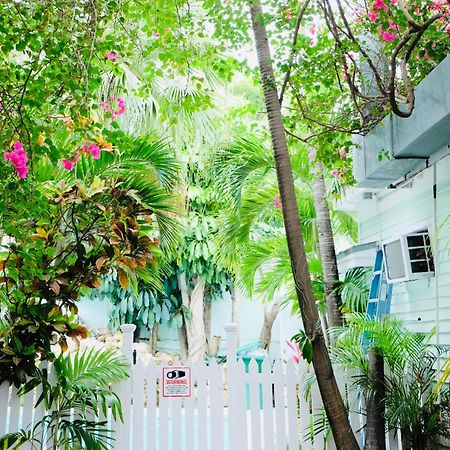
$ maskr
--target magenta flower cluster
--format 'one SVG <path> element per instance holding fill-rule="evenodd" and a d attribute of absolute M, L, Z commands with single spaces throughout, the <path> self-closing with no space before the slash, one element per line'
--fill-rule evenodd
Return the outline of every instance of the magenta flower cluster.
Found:
<path fill-rule="evenodd" d="M 28 158 L 27 153 L 24 149 L 23 145 L 20 141 L 16 141 L 13 145 L 13 151 L 4 153 L 4 158 L 12 163 L 16 169 L 17 175 L 20 179 L 25 179 L 29 171 L 27 167 Z"/>
<path fill-rule="evenodd" d="M 73 159 L 65 159 L 67 158 L 62 159 L 62 163 L 64 168 L 69 171 L 72 170 L 79 158 L 80 153 L 85 153 L 92 156 L 95 159 L 99 159 L 101 154 L 101 148 L 97 145 L 89 141 L 87 141 L 85 145 L 78 151 Z"/>
<path fill-rule="evenodd" d="M 125 100 L 119 97 L 117 99 L 117 103 L 118 107 L 117 109 L 113 109 L 110 104 L 106 102 L 102 102 L 98 105 L 103 109 L 107 112 L 111 114 L 113 120 L 118 116 L 124 113 L 126 109 Z M 115 97 L 111 96 L 109 101 L 114 101 Z"/>

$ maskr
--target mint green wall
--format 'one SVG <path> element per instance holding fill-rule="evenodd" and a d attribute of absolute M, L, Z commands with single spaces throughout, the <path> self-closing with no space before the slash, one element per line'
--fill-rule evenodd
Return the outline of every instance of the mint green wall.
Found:
<path fill-rule="evenodd" d="M 407 186 L 393 190 L 382 190 L 371 200 L 362 201 L 358 210 L 358 220 L 360 224 L 360 242 L 381 241 L 416 230 L 425 225 L 429 226 L 431 235 L 437 276 L 420 280 L 396 283 L 393 290 L 391 313 L 407 322 L 412 329 L 423 332 L 436 328 L 438 332 L 435 340 L 441 344 L 450 344 L 450 219 L 446 220 L 450 213 L 450 155 L 432 167 L 425 170 L 413 178 L 411 186 Z M 437 201 L 433 202 L 433 188 L 434 176 L 436 177 L 437 191 Z"/>

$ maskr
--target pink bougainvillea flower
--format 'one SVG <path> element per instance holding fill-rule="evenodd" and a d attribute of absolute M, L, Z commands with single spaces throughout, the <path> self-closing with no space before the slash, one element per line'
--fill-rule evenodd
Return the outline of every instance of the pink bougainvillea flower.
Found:
<path fill-rule="evenodd" d="M 346 158 L 348 155 L 348 154 L 345 148 L 343 147 L 340 151 L 339 156 L 340 154 L 340 159 Z"/>
<path fill-rule="evenodd" d="M 291 9 L 286 9 L 284 12 L 285 15 L 287 19 L 292 19 L 293 16 L 292 15 Z"/>
<path fill-rule="evenodd" d="M 378 16 L 378 12 L 373 11 L 369 11 L 368 15 L 368 19 L 373 22 L 375 22 L 377 20 Z"/>
<path fill-rule="evenodd" d="M 450 35 L 450 23 L 445 29 L 445 33 L 449 35 Z"/>
<path fill-rule="evenodd" d="M 302 353 L 297 343 L 293 343 L 286 340 L 286 345 L 291 349 L 292 353 L 293 351 L 292 358 L 296 364 L 299 364 L 302 358 Z"/>
<path fill-rule="evenodd" d="M 439 11 L 444 7 L 446 6 L 446 2 L 442 0 L 432 0 L 433 5 L 432 5 L 431 9 L 435 11 Z"/>
<path fill-rule="evenodd" d="M 63 160 L 62 158 L 62 163 L 64 167 L 64 169 L 69 171 L 73 169 L 75 163 L 69 160 L 64 158 Z"/>
<path fill-rule="evenodd" d="M 313 22 L 311 26 L 309 31 L 311 36 L 315 36 L 317 32 L 317 25 Z"/>
<path fill-rule="evenodd" d="M 397 32 L 400 28 L 400 26 L 396 24 L 394 24 L 393 20 L 389 19 L 388 18 L 388 22 L 389 26 L 388 29 L 395 30 L 397 30 Z"/>
<path fill-rule="evenodd" d="M 376 9 L 380 10 L 382 9 L 386 12 L 388 11 L 388 7 L 387 6 L 384 2 L 384 0 L 375 0 L 372 5 L 373 8 Z"/>
<path fill-rule="evenodd" d="M 414 14 L 418 15 L 419 13 L 420 15 L 420 10 L 417 6 L 414 11 Z"/>
<path fill-rule="evenodd" d="M 171 33 L 171 28 L 166 28 L 164 32 L 165 32 L 165 34 Z"/>
<path fill-rule="evenodd" d="M 388 31 L 380 31 L 380 35 L 381 39 L 387 42 L 392 42 L 396 39 L 397 35 L 396 33 L 391 33 Z"/>
<path fill-rule="evenodd" d="M 159 38 L 160 36 L 160 34 L 155 32 L 154 32 L 152 36 L 154 37 L 152 38 Z"/>
<path fill-rule="evenodd" d="M 13 164 L 17 174 L 18 178 L 22 179 L 26 178 L 29 171 L 27 167 L 28 158 L 27 153 L 23 148 L 23 144 L 19 141 L 15 141 L 13 145 L 13 150 L 10 152 L 4 152 L 4 159 L 9 161 Z"/>
<path fill-rule="evenodd" d="M 101 150 L 99 146 L 89 141 L 87 141 L 85 145 L 82 147 L 81 152 L 84 153 L 91 154 L 94 159 L 99 159 L 100 157 Z"/>
<path fill-rule="evenodd" d="M 282 207 L 282 203 L 280 201 L 280 197 L 279 195 L 275 195 L 274 198 L 274 207 L 279 208 L 281 211 Z"/>
<path fill-rule="evenodd" d="M 103 101 L 99 103 L 99 107 L 105 110 L 106 112 L 111 113 L 113 120 L 118 116 L 124 113 L 126 109 L 125 100 L 119 97 L 118 96 L 117 101 L 118 109 L 112 109 L 112 108 L 109 103 Z M 112 96 L 110 98 L 111 101 L 114 101 L 116 97 Z"/>
<path fill-rule="evenodd" d="M 344 174 L 346 174 L 348 170 L 346 167 L 342 167 L 341 169 L 341 173 Z"/>
<path fill-rule="evenodd" d="M 117 57 L 117 53 L 114 51 L 108 51 L 106 54 L 106 59 L 110 61 L 116 61 Z"/>
<path fill-rule="evenodd" d="M 340 177 L 339 176 L 339 171 L 337 169 L 333 169 L 331 172 L 331 175 L 335 177 L 336 178 Z"/>

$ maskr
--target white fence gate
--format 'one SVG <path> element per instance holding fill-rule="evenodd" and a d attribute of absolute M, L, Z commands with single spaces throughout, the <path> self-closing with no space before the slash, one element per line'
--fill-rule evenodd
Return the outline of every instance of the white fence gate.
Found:
<path fill-rule="evenodd" d="M 219 364 L 214 360 L 208 364 L 203 361 L 193 364 L 185 363 L 192 371 L 192 395 L 188 398 L 169 398 L 161 396 L 163 365 L 157 365 L 150 358 L 145 360 L 139 355 L 132 366 L 130 379 L 120 384 L 116 390 L 122 401 L 124 422 L 110 423 L 113 430 L 114 450 L 299 450 L 330 450 L 335 448 L 330 432 L 328 442 L 322 429 L 327 429 L 320 397 L 316 382 L 308 382 L 311 376 L 305 363 L 295 365 L 292 360 L 286 364 L 279 360 L 274 363 L 265 359 L 260 367 L 253 359 L 247 369 L 242 360 L 236 361 L 237 324 L 226 325 L 227 339 L 227 364 Z M 0 435 L 28 426 L 45 415 L 42 405 L 35 410 L 33 392 L 21 400 L 16 394 L 16 389 L 1 385 L 0 390 Z M 133 346 L 132 341 L 134 325 L 123 325 L 123 353 L 132 363 L 133 359 Z M 362 428 L 359 414 L 351 414 L 352 427 L 356 430 Z"/>

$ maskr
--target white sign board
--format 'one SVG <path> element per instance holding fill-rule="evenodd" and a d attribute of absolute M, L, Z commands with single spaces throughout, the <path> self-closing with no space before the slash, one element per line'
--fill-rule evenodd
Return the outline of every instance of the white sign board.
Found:
<path fill-rule="evenodd" d="M 162 370 L 162 382 L 163 388 L 162 393 L 163 397 L 182 398 L 191 397 L 192 393 L 191 384 L 191 367 L 164 367 Z"/>

